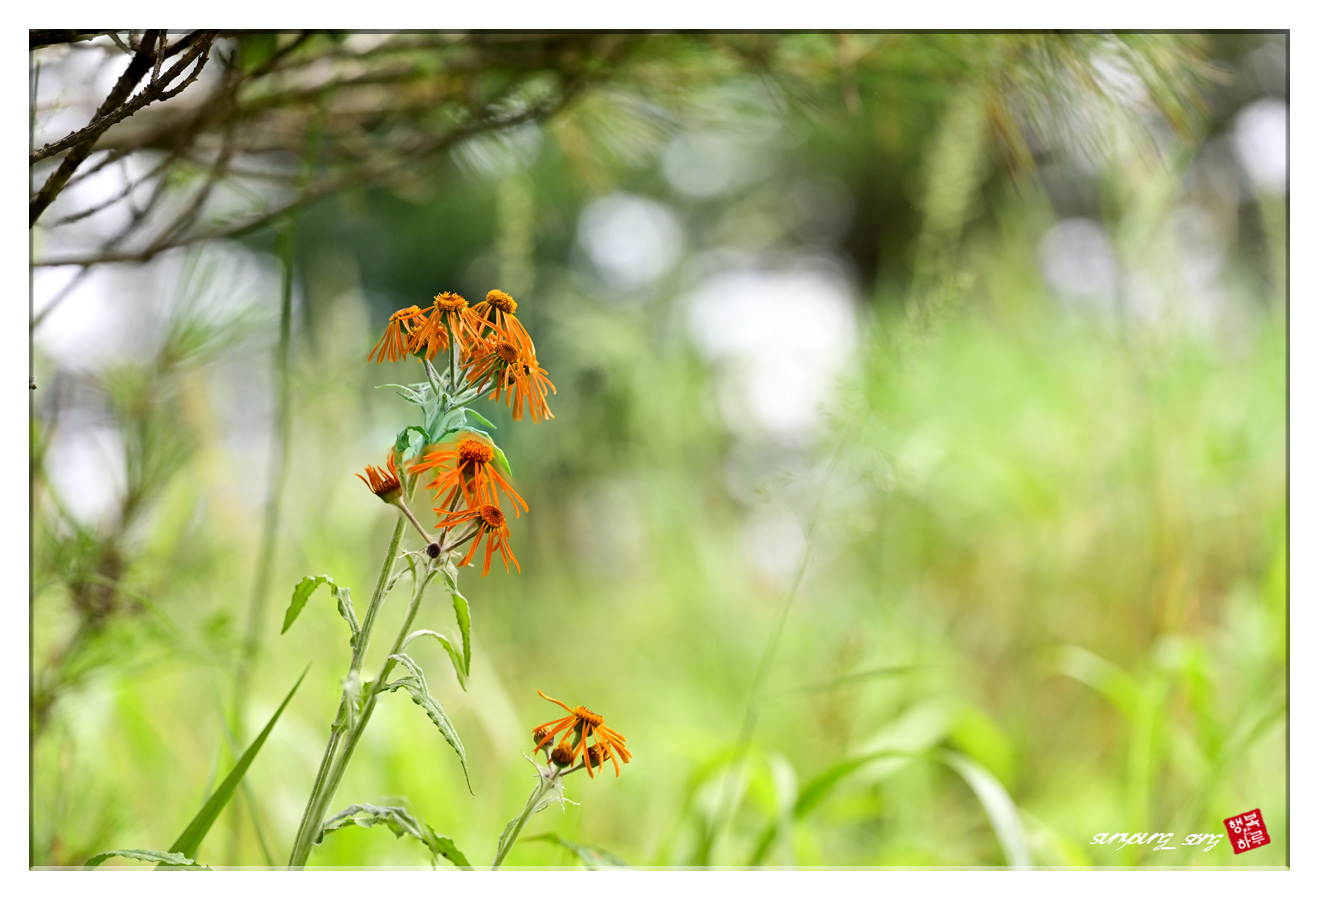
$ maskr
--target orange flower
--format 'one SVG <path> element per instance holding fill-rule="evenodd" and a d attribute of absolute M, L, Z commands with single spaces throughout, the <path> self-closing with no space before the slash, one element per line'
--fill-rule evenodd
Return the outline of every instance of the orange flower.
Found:
<path fill-rule="evenodd" d="M 508 544 L 509 532 L 504 515 L 497 505 L 485 504 L 455 513 L 449 513 L 442 509 L 434 510 L 443 517 L 436 527 L 446 529 L 458 524 L 470 521 L 476 524 L 472 545 L 467 555 L 458 565 L 465 566 L 473 559 L 482 540 L 487 539 L 482 578 L 488 574 L 493 553 L 498 549 L 503 559 L 507 571 L 511 560 L 519 573 L 520 567 Z"/>
<path fill-rule="evenodd" d="M 469 308 L 467 300 L 459 295 L 451 292 L 443 292 L 435 297 L 431 313 L 424 326 L 413 335 L 407 348 L 414 353 L 425 346 L 427 360 L 432 359 L 438 351 L 448 349 L 451 331 L 462 352 L 467 353 L 472 345 L 478 341 L 483 327 L 486 323 Z"/>
<path fill-rule="evenodd" d="M 628 763 L 632 757 L 626 746 L 626 739 L 620 734 L 604 725 L 604 717 L 582 706 L 572 708 L 538 690 L 541 697 L 560 706 L 570 713 L 566 717 L 548 722 L 534 729 L 533 736 L 538 742 L 535 749 L 539 750 L 563 730 L 567 732 L 555 750 L 554 762 L 564 767 L 570 766 L 581 752 L 590 777 L 595 777 L 591 767 L 602 768 L 604 759 L 611 760 L 616 770 L 616 778 L 620 775 L 619 762 Z M 587 743 L 590 738 L 596 739 L 589 749 Z M 569 743 L 570 734 L 574 737 L 573 744 Z"/>
<path fill-rule="evenodd" d="M 356 474 L 368 487 L 375 494 L 387 503 L 392 503 L 398 499 L 401 494 L 401 485 L 396 467 L 393 448 L 391 449 L 387 461 L 387 471 L 368 465 L 365 478 L 360 474 Z"/>
<path fill-rule="evenodd" d="M 426 315 L 415 305 L 397 311 L 391 316 L 384 335 L 368 356 L 369 361 L 376 355 L 378 364 L 387 360 L 393 362 L 407 355 L 410 337 L 418 328 L 426 324 Z"/>
<path fill-rule="evenodd" d="M 500 290 L 492 290 L 486 295 L 486 299 L 474 305 L 473 310 L 498 332 L 502 332 L 506 339 L 521 351 L 535 357 L 535 350 L 531 339 L 525 328 L 515 316 L 517 303 L 509 294 Z"/>
<path fill-rule="evenodd" d="M 442 508 L 452 508 L 453 502 L 460 492 L 469 508 L 486 504 L 498 506 L 497 488 L 503 491 L 512 501 L 516 516 L 520 515 L 518 505 L 525 511 L 529 508 L 523 499 L 502 476 L 497 466 L 493 465 L 494 451 L 482 441 L 470 437 L 459 441 L 456 446 L 428 454 L 423 457 L 423 461 L 410 467 L 409 471 L 415 475 L 434 468 L 441 471 L 426 488 L 436 490 L 435 498 Z M 452 462 L 452 468 L 441 469 Z"/>
<path fill-rule="evenodd" d="M 554 417 L 546 402 L 547 391 L 557 393 L 545 370 L 538 365 L 533 350 L 523 350 L 502 336 L 482 342 L 473 352 L 468 362 L 468 378 L 470 383 L 495 388 L 489 398 L 498 402 L 507 390 L 507 403 L 512 410 L 514 421 L 520 421 L 525 407 L 535 422 Z"/>

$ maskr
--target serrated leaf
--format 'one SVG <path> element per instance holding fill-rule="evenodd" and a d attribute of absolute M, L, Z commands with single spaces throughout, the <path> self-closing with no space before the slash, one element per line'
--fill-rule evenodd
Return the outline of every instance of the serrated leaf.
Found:
<path fill-rule="evenodd" d="M 280 634 L 284 634 L 298 617 L 316 588 L 323 584 L 329 585 L 333 596 L 336 600 L 339 613 L 348 624 L 351 630 L 350 644 L 354 645 L 360 632 L 360 626 L 352 606 L 350 588 L 337 586 L 332 577 L 327 575 L 305 576 L 295 588 Z"/>
<path fill-rule="evenodd" d="M 459 757 L 470 794 L 474 793 L 471 787 L 465 751 L 456 730 L 448 718 L 441 704 L 429 694 L 424 674 L 420 666 L 406 654 L 400 653 L 388 657 L 402 663 L 410 672 L 411 676 L 385 686 L 387 690 L 394 691 L 403 688 L 409 691 L 413 702 L 421 706 Z"/>
<path fill-rule="evenodd" d="M 566 840 L 554 833 L 548 833 L 529 837 L 523 839 L 528 842 L 535 841 L 554 843 L 573 853 L 588 869 L 597 870 L 603 868 L 629 868 L 628 864 L 616 855 L 608 851 L 574 843 Z"/>
<path fill-rule="evenodd" d="M 355 645 L 361 630 L 352 604 L 350 591 L 349 587 L 337 588 L 332 588 L 332 595 L 336 597 L 338 610 L 341 616 L 350 627 L 352 634 L 350 643 Z"/>
<path fill-rule="evenodd" d="M 94 869 L 110 858 L 117 857 L 157 863 L 163 865 L 204 869 L 209 870 L 209 868 L 198 864 L 192 859 L 181 853 L 134 849 L 122 849 L 100 853 L 88 859 L 84 866 L 84 870 Z"/>
<path fill-rule="evenodd" d="M 415 458 L 430 443 L 427 430 L 415 425 L 410 425 L 405 427 L 398 432 L 394 446 L 396 460 L 400 465 L 406 460 Z"/>
<path fill-rule="evenodd" d="M 385 824 L 397 837 L 410 836 L 422 842 L 431 854 L 434 861 L 437 856 L 442 856 L 458 867 L 472 871 L 472 866 L 450 838 L 436 832 L 427 824 L 418 820 L 402 807 L 381 807 L 368 804 L 354 804 L 326 821 L 312 844 L 320 845 L 328 833 L 352 825 L 366 828 Z"/>
<path fill-rule="evenodd" d="M 238 760 L 228 775 L 169 849 L 170 853 L 193 855 L 220 813 L 227 804 L 283 712 L 293 697 L 309 669 L 309 664 L 261 732 Z"/>
<path fill-rule="evenodd" d="M 463 410 L 466 415 L 476 419 L 479 422 L 491 430 L 497 430 L 497 427 L 487 419 L 475 410 L 470 408 L 464 407 Z"/>
<path fill-rule="evenodd" d="M 449 637 L 433 630 L 423 629 L 410 633 L 405 640 L 403 646 L 407 647 L 414 638 L 426 636 L 433 637 L 444 647 L 450 658 L 461 688 L 466 691 L 466 685 L 468 673 L 462 654 Z"/>
<path fill-rule="evenodd" d="M 396 394 L 407 401 L 416 405 L 424 405 L 427 401 L 424 395 L 415 389 L 419 386 L 408 386 L 390 383 L 392 384 L 377 385 L 376 389 L 388 387 L 396 388 Z M 425 388 L 430 386 L 423 385 Z"/>

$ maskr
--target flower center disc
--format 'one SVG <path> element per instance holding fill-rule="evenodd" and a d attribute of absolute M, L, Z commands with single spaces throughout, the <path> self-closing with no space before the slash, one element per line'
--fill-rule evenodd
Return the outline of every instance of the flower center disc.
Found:
<path fill-rule="evenodd" d="M 435 297 L 435 306 L 437 310 L 451 312 L 460 311 L 468 306 L 466 299 L 459 295 L 448 292 L 443 292 Z"/>
<path fill-rule="evenodd" d="M 486 300 L 494 307 L 507 315 L 516 314 L 517 304 L 509 294 L 499 290 L 492 290 L 487 295 Z"/>
<path fill-rule="evenodd" d="M 603 717 L 582 706 L 580 706 L 574 709 L 574 715 L 578 718 L 594 727 L 600 726 L 604 721 Z"/>
<path fill-rule="evenodd" d="M 458 446 L 460 463 L 469 463 L 488 464 L 493 458 L 493 450 L 477 440 L 467 439 L 460 442 Z"/>

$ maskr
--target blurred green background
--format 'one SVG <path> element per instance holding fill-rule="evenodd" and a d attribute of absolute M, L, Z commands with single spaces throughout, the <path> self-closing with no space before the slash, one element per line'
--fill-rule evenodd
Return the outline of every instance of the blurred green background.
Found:
<path fill-rule="evenodd" d="M 402 802 L 481 864 L 532 787 L 530 728 L 557 714 L 535 691 L 600 711 L 635 753 L 621 778 L 568 779 L 569 808 L 543 811 L 523 834 L 555 833 L 643 866 L 1283 866 L 1286 857 L 1286 40 L 1282 35 L 923 35 L 664 36 L 644 45 L 610 82 L 543 123 L 468 141 L 403 187 L 348 191 L 300 211 L 276 230 L 107 270 L 33 329 L 31 680 L 31 864 L 72 865 L 111 847 L 167 848 L 234 760 L 226 725 L 240 691 L 246 745 L 310 661 L 310 674 L 197 858 L 214 866 L 283 864 L 309 792 L 349 658 L 345 628 L 322 591 L 286 635 L 278 631 L 295 582 L 326 572 L 366 604 L 394 515 L 352 476 L 383 457 L 412 409 L 380 383 L 419 380 L 414 368 L 365 361 L 392 311 L 452 289 L 475 301 L 496 286 L 513 294 L 554 384 L 553 420 L 536 425 L 484 403 L 530 507 L 511 533 L 523 574 L 462 572 L 476 642 L 470 690 L 461 691 L 439 646 L 416 651 L 467 746 L 475 797 L 431 722 L 402 696 L 386 695 L 331 807 Z M 1090 844 L 1098 832 L 1223 833 L 1223 818 L 1260 807 L 1273 843 L 1256 851 Z M 312 866 L 425 866 L 426 851 L 381 829 L 344 829 L 315 850 Z M 281 273 L 293 263 L 287 420 L 280 422 L 278 351 Z M 509 865 L 575 866 L 568 851 L 536 841 L 515 847 Z M 447 599 L 434 595 L 416 626 L 453 631 Z M 385 608 L 369 670 L 404 612 L 402 592 Z M 282 500 L 263 576 L 263 524 L 275 486 Z M 775 54 L 768 73 L 745 65 L 747 46 Z M 288 468 L 278 482 L 278 437 L 287 426 Z"/>

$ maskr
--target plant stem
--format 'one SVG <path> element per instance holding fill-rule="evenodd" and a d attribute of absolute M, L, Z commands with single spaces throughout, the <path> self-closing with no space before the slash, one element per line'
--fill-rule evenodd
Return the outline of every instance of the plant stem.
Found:
<path fill-rule="evenodd" d="M 459 392 L 460 386 L 458 376 L 459 353 L 460 349 L 453 329 L 446 322 L 446 327 L 449 333 L 450 341 L 450 409 L 457 405 L 455 398 Z"/>
<path fill-rule="evenodd" d="M 530 795 L 523 810 L 516 819 L 512 821 L 501 836 L 491 867 L 492 871 L 498 870 L 501 866 L 528 820 L 540 810 L 546 795 L 552 792 L 554 783 L 560 776 L 550 780 L 538 773 L 537 784 Z"/>
<path fill-rule="evenodd" d="M 333 791 L 328 779 L 333 767 L 342 739 L 347 728 L 347 705 L 355 701 L 346 691 L 340 707 L 340 713 L 334 724 L 302 819 L 289 862 L 289 869 L 302 868 L 310 852 L 311 843 L 319 828 L 324 810 L 330 799 L 326 794 L 327 790 Z M 356 641 L 349 673 L 349 684 L 356 683 L 355 675 L 361 668 L 377 616 L 385 598 L 385 588 L 388 583 L 407 523 L 406 517 L 399 515 L 375 588 Z"/>
<path fill-rule="evenodd" d="M 399 632 L 377 678 L 367 687 L 362 711 L 345 734 L 345 716 L 337 719 L 314 789 L 304 816 L 289 864 L 290 870 L 303 868 L 319 833 L 325 814 L 370 719 L 378 699 L 396 662 L 392 657 L 400 651 L 417 613 L 425 589 L 438 568 L 429 565 L 424 575 L 416 577 L 413 596 Z M 381 604 L 373 596 L 373 604 L 363 625 L 362 636 L 366 635 L 368 623 L 374 623 L 374 613 Z M 358 671 L 366 643 L 364 638 L 355 650 L 353 673 Z M 395 534 L 395 550 L 404 528 L 404 520 L 400 518 Z M 383 594 L 384 574 L 377 593 Z M 346 695 L 344 703 L 353 703 L 353 698 Z M 341 737 L 344 744 L 339 748 Z"/>
<path fill-rule="evenodd" d="M 271 472 L 255 577 L 249 604 L 246 633 L 236 673 L 231 713 L 232 731 L 239 745 L 244 741 L 244 719 L 251 676 L 260 648 L 261 628 L 265 615 L 279 529 L 282 496 L 287 472 L 292 429 L 291 424 L 292 389 L 290 374 L 290 349 L 294 260 L 294 231 L 296 220 L 290 216 L 278 238 L 282 270 L 279 334 L 274 363 L 277 392 L 271 451 Z M 232 865 L 237 844 L 240 819 L 235 814 L 229 836 L 228 858 Z"/>

